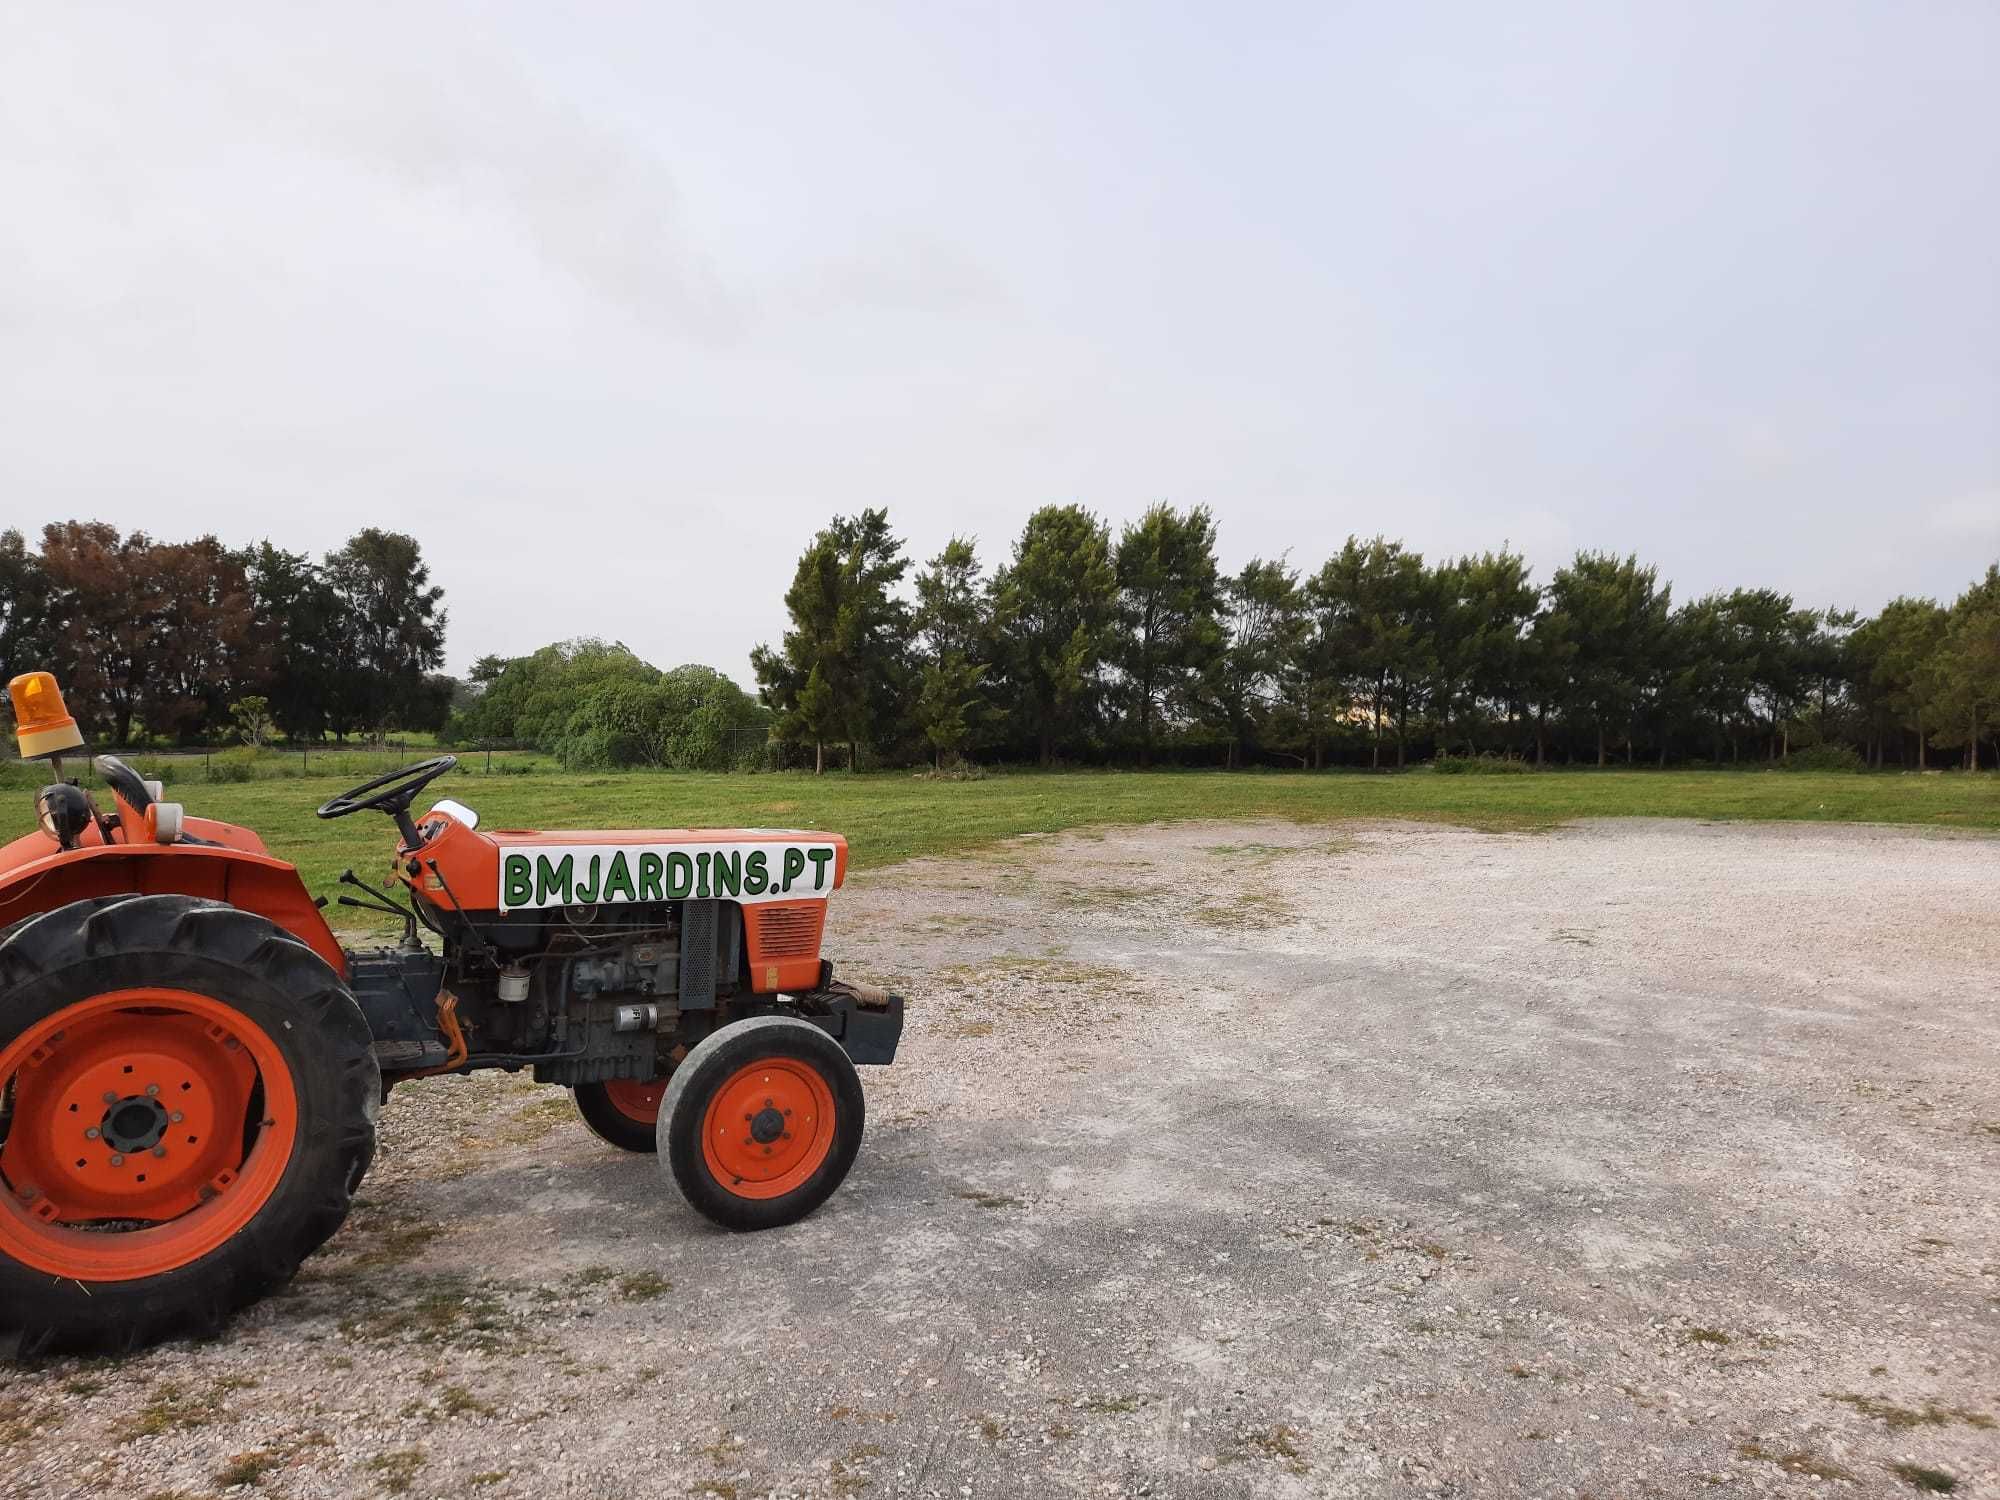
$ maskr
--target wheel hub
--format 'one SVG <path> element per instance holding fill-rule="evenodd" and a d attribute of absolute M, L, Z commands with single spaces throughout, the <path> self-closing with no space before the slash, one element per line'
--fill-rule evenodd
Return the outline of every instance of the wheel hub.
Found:
<path fill-rule="evenodd" d="M 784 1115 L 768 1100 L 765 1107 L 754 1115 L 750 1122 L 750 1131 L 753 1141 L 760 1145 L 766 1145 L 779 1139 L 784 1133 Z"/>
<path fill-rule="evenodd" d="M 117 1101 L 107 1109 L 100 1123 L 101 1138 L 113 1152 L 128 1153 L 150 1150 L 158 1145 L 169 1123 L 169 1112 L 157 1102 L 157 1096 L 133 1095 Z"/>

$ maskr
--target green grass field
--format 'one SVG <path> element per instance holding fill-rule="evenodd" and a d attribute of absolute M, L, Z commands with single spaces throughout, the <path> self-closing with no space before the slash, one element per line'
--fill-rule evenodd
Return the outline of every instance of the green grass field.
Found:
<path fill-rule="evenodd" d="M 431 789 L 475 806 L 489 827 L 595 828 L 751 825 L 825 828 L 847 835 L 856 868 L 976 847 L 1023 833 L 1159 821 L 1276 817 L 1305 822 L 1375 819 L 1437 820 L 1492 830 L 1546 829 L 1580 818 L 1636 816 L 1717 820 L 1868 821 L 1947 829 L 2000 830 L 2000 774 L 1826 774 L 1767 771 L 1550 771 L 1530 775 L 1442 776 L 1421 768 L 1402 773 L 1020 772 L 966 781 L 929 780 L 903 773 L 726 775 L 647 773 L 569 775 L 545 764 L 532 774 L 454 773 Z M 391 846 L 391 825 L 374 813 L 321 823 L 312 809 L 348 785 L 348 777 L 309 777 L 236 783 L 169 780 L 168 795 L 196 813 L 256 828 L 275 853 L 297 863 L 314 893 L 327 892 L 343 867 L 378 879 Z M 10 837 L 33 828 L 32 797 L 16 765 L 0 789 L 0 833 Z"/>

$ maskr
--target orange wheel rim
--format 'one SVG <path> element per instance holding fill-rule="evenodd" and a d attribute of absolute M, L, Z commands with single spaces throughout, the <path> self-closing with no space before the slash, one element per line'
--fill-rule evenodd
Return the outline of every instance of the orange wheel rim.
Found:
<path fill-rule="evenodd" d="M 139 988 L 106 993 L 66 1007 L 0 1049 L 0 1090 L 13 1086 L 12 1122 L 0 1150 L 0 1252 L 36 1270 L 80 1281 L 118 1281 L 161 1274 L 199 1259 L 237 1234 L 269 1199 L 288 1166 L 298 1135 L 298 1103 L 290 1069 L 272 1039 L 239 1011 L 210 997 L 173 989 Z"/>
<path fill-rule="evenodd" d="M 608 1080 L 603 1086 L 606 1098 L 618 1112 L 636 1123 L 647 1125 L 655 1124 L 667 1084 L 666 1079 L 647 1081 L 623 1080 Z"/>
<path fill-rule="evenodd" d="M 831 1152 L 837 1120 L 833 1092 L 822 1075 L 807 1062 L 791 1058 L 772 1058 L 743 1067 L 724 1081 L 712 1097 L 704 1116 L 703 1153 L 709 1171 L 723 1187 L 743 1198 L 766 1199 L 780 1197 L 807 1182 Z"/>

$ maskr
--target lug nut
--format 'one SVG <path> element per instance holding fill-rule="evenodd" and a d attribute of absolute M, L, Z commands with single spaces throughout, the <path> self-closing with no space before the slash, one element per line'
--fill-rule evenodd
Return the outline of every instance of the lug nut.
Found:
<path fill-rule="evenodd" d="M 98 1127 L 88 1127 L 84 1133 L 87 1139 L 97 1139 L 100 1135 L 100 1131 Z"/>
<path fill-rule="evenodd" d="M 152 1155 L 156 1158 L 165 1158 L 167 1154 L 167 1149 L 163 1146 L 156 1146 L 152 1151 Z"/>
<path fill-rule="evenodd" d="M 174 1111 L 170 1113 L 170 1120 L 174 1123 L 181 1123 L 185 1117 L 181 1111 Z"/>
<path fill-rule="evenodd" d="M 124 1163 L 125 1158 L 122 1154 L 114 1153 L 109 1158 L 111 1167 L 121 1167 Z"/>
<path fill-rule="evenodd" d="M 156 1083 L 146 1085 L 145 1092 L 146 1096 L 157 1096 L 160 1092 L 160 1086 Z"/>
<path fill-rule="evenodd" d="M 112 1104 L 117 1102 L 119 1097 L 114 1091 L 106 1091 L 102 1096 L 103 1103 Z"/>

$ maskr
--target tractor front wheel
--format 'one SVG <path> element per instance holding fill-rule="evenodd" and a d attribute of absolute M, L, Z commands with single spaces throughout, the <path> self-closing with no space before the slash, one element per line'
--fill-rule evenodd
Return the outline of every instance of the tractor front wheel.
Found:
<path fill-rule="evenodd" d="M 617 1080 L 578 1084 L 573 1087 L 576 1105 L 587 1127 L 602 1140 L 625 1151 L 651 1154 L 657 1150 L 657 1121 L 669 1079 L 663 1078 L 651 1080 Z"/>
<path fill-rule="evenodd" d="M 689 1052 L 670 1080 L 658 1117 L 658 1148 L 662 1161 L 692 1206 L 723 1228 L 740 1231 L 772 1228 L 798 1221 L 822 1204 L 843 1181 L 858 1151 L 864 1124 L 864 1095 L 852 1061 L 826 1031 L 795 1017 L 765 1016 L 738 1021 L 716 1031 Z"/>
<path fill-rule="evenodd" d="M 213 1333 L 228 1314 L 290 1278 L 301 1260 L 339 1227 L 373 1152 L 381 1082 L 366 1021 L 337 974 L 316 954 L 260 916 L 218 903 L 172 894 L 84 900 L 20 922 L 0 935 L 0 1323 L 24 1357 L 59 1350 L 125 1350 L 171 1336 Z"/>

